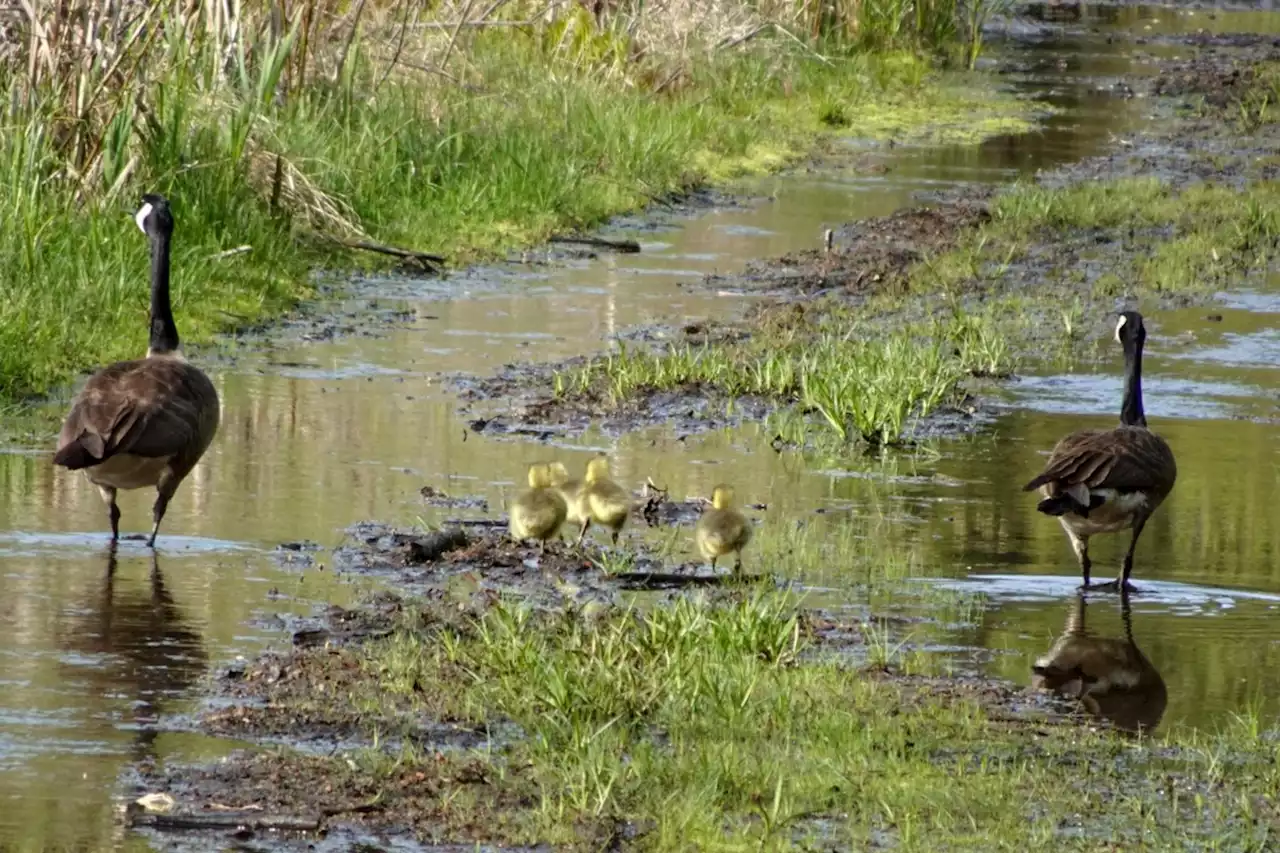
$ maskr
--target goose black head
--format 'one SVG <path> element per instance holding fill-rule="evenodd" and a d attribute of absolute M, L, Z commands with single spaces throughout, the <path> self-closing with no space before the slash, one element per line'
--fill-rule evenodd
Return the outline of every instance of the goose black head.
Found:
<path fill-rule="evenodd" d="M 172 235 L 174 224 L 168 201 L 164 196 L 157 194 L 144 194 L 142 198 L 142 203 L 135 215 L 135 220 L 139 228 L 149 236 L 167 236 Z"/>
<path fill-rule="evenodd" d="M 1115 331 L 1115 339 L 1127 349 L 1135 343 L 1140 346 L 1145 340 L 1146 333 L 1141 314 L 1136 311 L 1126 311 L 1119 314 Z"/>

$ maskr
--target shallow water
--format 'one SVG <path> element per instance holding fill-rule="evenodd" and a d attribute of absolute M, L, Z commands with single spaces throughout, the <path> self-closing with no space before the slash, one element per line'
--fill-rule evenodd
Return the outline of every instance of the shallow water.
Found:
<path fill-rule="evenodd" d="M 234 655 L 252 655 L 319 600 L 348 601 L 357 591 L 322 567 L 282 568 L 273 549 L 281 542 L 308 539 L 332 548 L 350 523 L 371 518 L 407 523 L 461 515 L 424 506 L 416 493 L 426 483 L 455 496 L 485 497 L 494 518 L 529 462 L 553 451 L 533 441 L 470 433 L 439 373 L 486 373 L 510 362 L 543 361 L 599 350 L 610 336 L 637 324 L 737 310 L 740 298 L 692 286 L 704 273 L 738 269 L 746 259 L 817 246 L 825 227 L 909 205 L 913 194 L 973 182 L 995 184 L 1105 151 L 1144 120 L 1145 103 L 1110 95 L 1105 76 L 1144 71 L 1127 44 L 1050 32 L 1034 50 L 1020 50 L 1009 82 L 1062 108 L 1038 133 L 998 138 L 976 146 L 900 147 L 881 152 L 889 169 L 882 174 L 810 173 L 767 179 L 753 189 L 770 201 L 697 215 L 671 229 L 637 231 L 645 251 L 564 266 L 493 267 L 426 282 L 400 279 L 362 283 L 361 290 L 413 313 L 412 322 L 381 337 L 275 346 L 213 373 L 224 403 L 220 437 L 169 508 L 159 544 L 158 577 L 140 541 L 122 542 L 114 584 L 105 589 L 106 517 L 96 491 L 78 477 L 54 474 L 47 454 L 20 447 L 0 457 L 0 614 L 9 631 L 0 666 L 0 845 L 101 847 L 113 838 L 110 793 L 130 760 L 218 756 L 229 745 L 181 731 L 170 716 L 187 712 L 193 685 Z M 1040 515 L 1019 486 L 1059 434 L 1084 422 L 1112 423 L 1118 396 L 1118 360 L 1090 375 L 1028 377 L 1009 390 L 1010 410 L 979 438 L 943 443 L 941 458 L 890 465 L 853 458 L 815 470 L 794 454 L 774 454 L 753 428 L 688 437 L 657 428 L 615 439 L 592 433 L 553 450 L 574 468 L 601 449 L 612 454 L 618 478 L 638 487 L 648 475 L 680 497 L 705 493 L 722 478 L 777 517 L 885 506 L 925 544 L 925 572 L 989 597 L 979 621 L 954 631 L 957 660 L 1026 682 L 1031 661 L 1060 631 L 1075 583 L 1075 565 L 1058 525 Z M 1149 414 L 1179 454 L 1179 487 L 1143 535 L 1135 576 L 1151 593 L 1134 600 L 1134 638 L 1170 684 L 1167 720 L 1207 725 L 1273 686 L 1262 662 L 1276 653 L 1267 630 L 1280 580 L 1272 547 L 1278 442 L 1268 422 L 1277 407 L 1270 355 L 1280 347 L 1269 316 L 1280 309 L 1280 290 L 1231 295 L 1216 322 L 1199 310 L 1151 317 Z M 1176 20 L 1175 12 L 1095 11 L 1100 30 Z M 150 496 L 122 495 L 125 530 L 147 529 Z M 1119 627 L 1113 599 L 1099 596 L 1089 612 L 1100 630 Z M 1122 545 L 1098 542 L 1099 572 Z"/>

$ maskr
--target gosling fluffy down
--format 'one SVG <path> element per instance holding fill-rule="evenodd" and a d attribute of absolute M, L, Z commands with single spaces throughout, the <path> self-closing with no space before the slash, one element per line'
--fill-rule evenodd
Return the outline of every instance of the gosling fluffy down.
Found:
<path fill-rule="evenodd" d="M 608 459 L 598 456 L 588 463 L 585 480 L 581 492 L 581 505 L 579 509 L 584 515 L 578 543 L 582 541 L 592 522 L 611 529 L 612 541 L 616 546 L 620 534 L 629 516 L 632 506 L 632 500 L 628 492 L 609 478 Z"/>
<path fill-rule="evenodd" d="M 741 553 L 750 540 L 752 531 L 750 523 L 746 517 L 734 507 L 734 493 L 731 487 L 722 484 L 713 490 L 712 507 L 703 513 L 695 528 L 695 541 L 703 558 L 709 560 L 714 570 L 718 558 L 731 553 L 735 555 L 735 572 L 740 571 L 742 566 Z"/>
<path fill-rule="evenodd" d="M 577 526 L 582 524 L 588 513 L 583 488 L 583 480 L 571 479 L 565 465 L 559 461 L 550 463 L 550 473 L 552 486 L 566 502 L 567 508 L 566 523 Z"/>
<path fill-rule="evenodd" d="M 509 524 L 512 537 L 518 541 L 533 539 L 539 540 L 540 549 L 545 549 L 546 540 L 556 535 L 568 514 L 566 503 L 560 493 L 551 487 L 550 466 L 540 463 L 530 467 L 528 474 L 529 489 L 518 496 L 511 506 Z"/>

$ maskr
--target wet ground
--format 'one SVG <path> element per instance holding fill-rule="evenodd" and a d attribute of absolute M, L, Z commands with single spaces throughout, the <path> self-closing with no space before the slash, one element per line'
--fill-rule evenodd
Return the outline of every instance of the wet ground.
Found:
<path fill-rule="evenodd" d="M 920 548 L 919 583 L 965 589 L 984 601 L 971 620 L 916 639 L 951 654 L 959 671 L 1031 682 L 1031 662 L 1054 644 L 1073 605 L 1074 563 L 1061 533 L 1018 489 L 1042 451 L 1067 429 L 1113 423 L 1119 392 L 1118 357 L 1079 373 L 1025 374 L 1008 386 L 990 428 L 917 457 L 817 459 L 776 451 L 756 426 L 707 430 L 700 414 L 639 430 L 550 428 L 520 414 L 524 403 L 458 399 L 458 376 L 483 377 L 598 352 L 616 335 L 733 319 L 764 295 L 740 284 L 748 261 L 816 250 L 827 227 L 851 240 L 847 222 L 896 214 L 923 196 L 968 195 L 1023 177 L 1110 154 L 1155 126 L 1171 106 L 1150 97 L 1159 91 L 1219 91 L 1235 83 L 1191 59 L 1204 49 L 1198 32 L 1280 32 L 1270 13 L 1034 7 L 1009 29 L 1019 38 L 996 47 L 1010 85 L 1058 107 L 1041 132 L 968 146 L 855 148 L 857 168 L 803 171 L 761 181 L 738 198 L 700 197 L 617 223 L 609 232 L 640 240 L 640 254 L 586 253 L 563 247 L 436 280 L 381 278 L 358 281 L 339 304 L 208 359 L 224 404 L 220 437 L 169 509 L 155 567 L 139 541 L 123 542 L 113 580 L 107 585 L 106 518 L 97 495 L 82 479 L 54 475 L 44 447 L 13 447 L 0 458 L 0 605 L 10 632 L 0 662 L 0 846 L 99 847 L 120 836 L 111 793 L 124 767 L 141 760 L 204 760 L 224 755 L 236 743 L 194 732 L 188 723 L 202 680 L 306 628 L 318 601 L 345 606 L 388 574 L 359 571 L 339 548 L 362 540 L 351 525 L 374 518 L 399 527 L 456 520 L 498 521 L 528 462 L 553 455 L 578 469 L 593 452 L 610 452 L 618 479 L 638 490 L 649 477 L 679 502 L 705 495 L 721 479 L 732 479 L 758 519 L 808 519 L 836 530 L 864 515 L 882 513 L 894 522 L 879 535 Z M 1168 686 L 1162 725 L 1213 726 L 1231 712 L 1255 705 L 1274 715 L 1273 621 L 1280 598 L 1280 565 L 1273 550 L 1276 486 L 1275 377 L 1280 281 L 1265 279 L 1225 293 L 1210 310 L 1199 305 L 1149 312 L 1147 413 L 1179 454 L 1179 486 L 1145 532 L 1135 571 L 1145 594 L 1133 600 L 1133 638 Z M 818 600 L 848 605 L 856 580 L 834 564 L 802 578 Z M 1090 607 L 1090 625 L 1107 636 L 1122 636 L 1118 602 L 1104 595 Z M 122 498 L 125 530 L 142 531 L 149 515 L 146 495 Z M 684 527 L 662 569 L 693 563 Z M 860 266 L 844 281 L 790 282 L 798 288 L 859 287 Z M 882 280 L 915 241 L 875 257 Z M 1095 561 L 1119 563 L 1119 544 L 1099 543 Z M 670 533 L 635 524 L 632 535 L 663 543 Z M 1254 39 L 1244 50 L 1267 52 L 1270 40 Z M 150 842 L 133 836 L 119 843 L 145 849 Z"/>

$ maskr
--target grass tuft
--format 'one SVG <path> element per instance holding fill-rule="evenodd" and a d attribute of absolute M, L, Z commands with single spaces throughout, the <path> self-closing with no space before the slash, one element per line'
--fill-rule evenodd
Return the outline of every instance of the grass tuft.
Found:
<path fill-rule="evenodd" d="M 898 445 L 909 439 L 913 424 L 955 398 L 966 376 L 1003 374 L 1011 367 L 1007 348 L 987 317 L 962 315 L 881 334 L 869 325 L 857 324 L 846 312 L 835 311 L 822 317 L 823 328 L 816 335 L 787 339 L 795 330 L 757 336 L 744 343 L 670 347 L 662 351 L 634 350 L 624 345 L 607 356 L 555 374 L 554 387 L 558 396 L 590 396 L 613 406 L 625 405 L 655 391 L 676 389 L 713 391 L 730 397 L 757 396 L 772 398 L 811 417 L 841 441 L 858 441 L 877 447 Z"/>

